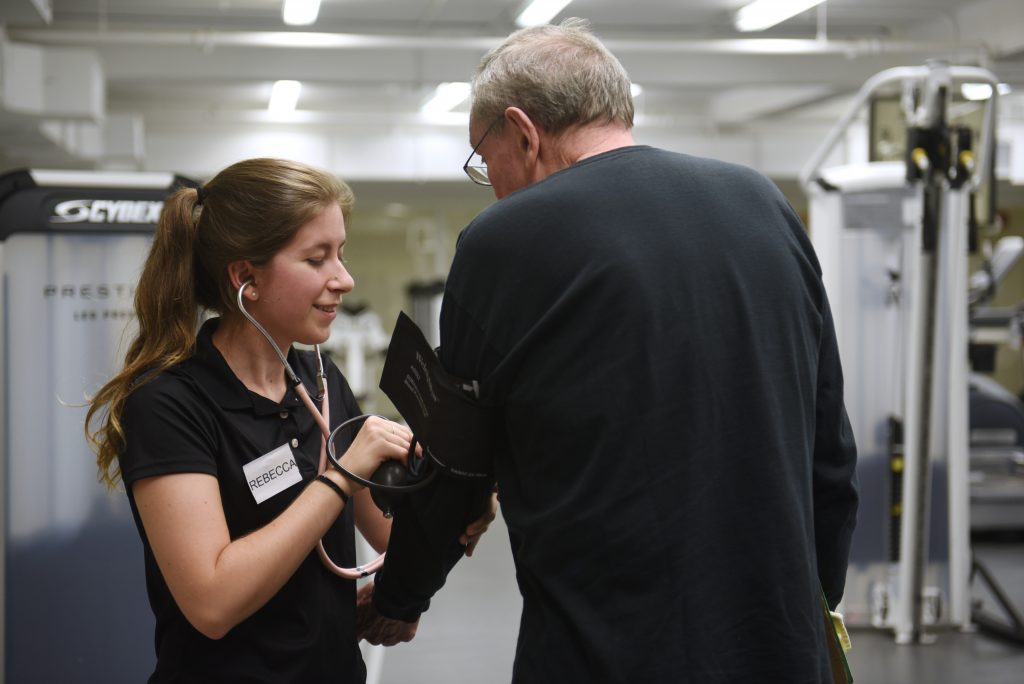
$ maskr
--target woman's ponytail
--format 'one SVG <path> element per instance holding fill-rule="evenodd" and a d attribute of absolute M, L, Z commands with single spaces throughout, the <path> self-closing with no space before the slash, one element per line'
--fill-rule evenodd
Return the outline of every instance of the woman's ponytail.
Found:
<path fill-rule="evenodd" d="M 124 446 L 124 434 L 120 419 L 129 393 L 138 383 L 143 373 L 150 377 L 186 359 L 193 351 L 198 322 L 198 310 L 195 286 L 197 280 L 195 252 L 199 213 L 198 194 L 194 188 L 182 188 L 165 199 L 152 245 L 135 292 L 134 303 L 138 331 L 126 354 L 124 368 L 91 398 L 85 422 L 86 437 L 96 451 L 99 479 L 109 487 L 115 486 L 120 476 L 115 459 Z"/>

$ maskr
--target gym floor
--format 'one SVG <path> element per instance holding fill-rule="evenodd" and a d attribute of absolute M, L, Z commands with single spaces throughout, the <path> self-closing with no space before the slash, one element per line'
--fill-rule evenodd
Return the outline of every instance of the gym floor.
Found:
<path fill-rule="evenodd" d="M 417 637 L 408 644 L 386 649 L 363 646 L 369 673 L 368 684 L 499 684 L 510 681 L 521 603 L 516 586 L 506 531 L 499 515 L 472 558 L 461 560 L 421 621 Z M 1024 680 L 1024 646 L 998 639 L 979 629 L 967 634 L 956 630 L 937 631 L 934 644 L 919 646 L 897 646 L 890 632 L 859 628 L 850 634 L 854 645 L 849 657 L 856 684 L 1015 684 Z M 977 536 L 973 541 L 975 556 L 988 570 L 1019 612 L 1024 612 L 1024 533 Z M 1009 619 L 984 584 L 975 579 L 971 593 L 984 612 L 1006 623 Z"/>
<path fill-rule="evenodd" d="M 951 629 L 934 633 L 935 643 L 922 646 L 901 646 L 894 643 L 891 633 L 874 630 L 856 630 L 851 635 L 854 647 L 848 657 L 857 684 L 1013 684 L 1024 681 L 1024 644 L 1017 644 L 998 638 L 983 630 L 977 629 L 969 633 Z M 976 536 L 972 541 L 975 557 L 991 574 L 1018 613 L 1024 612 L 1024 533 L 1001 533 Z M 1010 618 L 977 575 L 972 584 L 972 598 L 984 613 L 1009 626 Z"/>

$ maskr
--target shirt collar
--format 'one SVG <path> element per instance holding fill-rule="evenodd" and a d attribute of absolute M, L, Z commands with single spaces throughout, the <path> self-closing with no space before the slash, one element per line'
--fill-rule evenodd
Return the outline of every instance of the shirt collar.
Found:
<path fill-rule="evenodd" d="M 219 406 L 226 409 L 250 409 L 257 415 L 267 415 L 284 411 L 292 411 L 304 405 L 294 390 L 290 385 L 281 403 L 276 402 L 250 391 L 235 375 L 220 352 L 213 343 L 212 337 L 220 322 L 220 318 L 211 318 L 203 323 L 197 336 L 196 348 L 192 357 L 181 366 L 181 370 L 199 383 Z M 288 356 L 289 362 L 303 381 L 308 383 L 310 378 L 305 377 L 303 364 L 298 363 L 297 355 L 294 349 L 289 349 Z"/>

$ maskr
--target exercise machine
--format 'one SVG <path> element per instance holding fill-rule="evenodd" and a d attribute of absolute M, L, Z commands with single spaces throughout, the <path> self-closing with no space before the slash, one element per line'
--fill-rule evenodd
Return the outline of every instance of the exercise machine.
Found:
<path fill-rule="evenodd" d="M 934 62 L 924 66 L 889 69 L 870 78 L 799 175 L 809 199 L 809 225 L 833 311 L 845 378 L 845 400 L 858 447 L 861 502 L 843 608 L 850 623 L 892 629 L 898 643 L 928 643 L 930 627 L 949 626 L 965 629 L 971 627 L 970 579 L 968 365 L 969 296 L 968 251 L 977 238 L 971 229 L 973 196 L 984 183 L 991 183 L 998 81 L 987 69 Z M 898 91 L 907 131 L 904 159 L 824 168 L 823 163 L 873 97 Z M 965 82 L 990 84 L 992 94 L 985 104 L 980 136 L 966 126 L 951 125 L 949 113 L 956 86 Z"/>

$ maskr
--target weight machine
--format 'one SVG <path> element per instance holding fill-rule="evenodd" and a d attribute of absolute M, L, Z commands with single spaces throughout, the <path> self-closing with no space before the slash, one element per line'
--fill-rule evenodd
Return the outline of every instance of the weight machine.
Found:
<path fill-rule="evenodd" d="M 867 80 L 849 109 L 802 170 L 799 180 L 809 198 L 811 232 L 833 311 L 844 371 L 846 404 L 858 446 L 861 503 L 843 607 L 850 623 L 893 629 L 897 643 L 928 643 L 927 627 L 950 626 L 965 629 L 971 627 L 971 580 L 968 399 L 968 251 L 975 244 L 973 198 L 981 184 L 992 181 L 997 83 L 993 73 L 981 68 L 932 63 L 925 66 L 888 69 Z M 823 163 L 866 103 L 883 91 L 899 88 L 908 137 L 903 161 L 865 163 L 822 169 Z M 990 84 L 979 142 L 968 127 L 949 124 L 954 85 L 965 82 Z"/>

